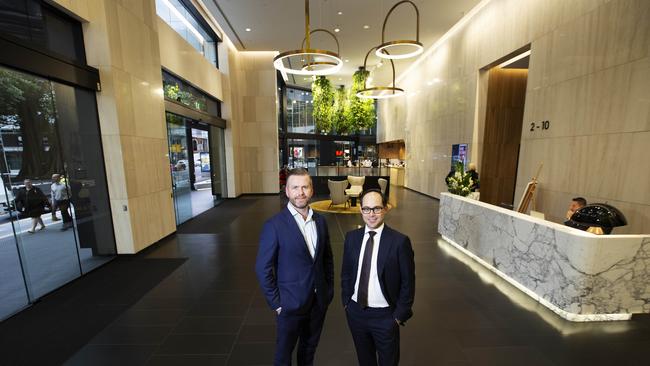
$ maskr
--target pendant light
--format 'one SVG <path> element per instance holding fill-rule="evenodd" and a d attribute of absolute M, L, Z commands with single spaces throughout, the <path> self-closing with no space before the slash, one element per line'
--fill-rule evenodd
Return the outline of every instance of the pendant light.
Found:
<path fill-rule="evenodd" d="M 362 90 L 358 91 L 356 95 L 360 98 L 369 99 L 384 99 L 391 98 L 403 95 L 405 93 L 403 89 L 395 87 L 395 69 L 393 61 L 389 58 L 391 64 L 392 70 L 392 86 L 380 87 L 374 87 L 366 88 L 366 78 L 364 78 L 364 87 Z M 367 70 L 367 61 L 368 57 L 372 51 L 377 49 L 379 47 L 372 47 L 367 53 L 365 57 L 364 62 L 363 70 Z"/>
<path fill-rule="evenodd" d="M 338 72 L 341 68 L 343 63 L 338 53 L 338 41 L 335 35 L 330 32 L 323 29 L 316 29 L 310 32 L 309 0 L 305 0 L 305 36 L 301 49 L 282 52 L 274 58 L 273 63 L 275 68 L 280 71 L 290 74 L 303 75 L 309 76 L 316 75 L 328 75 Z M 337 44 L 337 52 L 311 48 L 310 40 L 311 34 L 318 31 L 324 31 L 331 35 L 335 40 Z"/>
<path fill-rule="evenodd" d="M 381 43 L 376 50 L 376 56 L 387 59 L 404 59 L 416 56 L 422 53 L 424 49 L 423 45 L 419 41 L 419 11 L 416 5 L 412 1 L 404 0 L 397 3 L 390 9 L 385 18 L 382 29 L 382 38 Z M 415 10 L 416 14 L 416 40 L 407 40 L 385 41 L 385 30 L 387 22 L 394 9 L 401 5 L 406 3 L 411 4 Z M 406 52 L 402 51 L 405 49 L 409 50 Z"/>
<path fill-rule="evenodd" d="M 302 69 L 304 71 L 310 71 L 327 70 L 331 68 L 336 68 L 336 72 L 340 69 L 342 64 L 339 58 L 339 62 L 338 64 L 332 60 L 325 59 L 324 60 L 316 58 L 311 60 L 307 59 L 303 62 Z M 337 50 L 336 55 L 340 54 L 340 46 L 337 37 L 331 32 L 325 29 L 320 28 L 310 31 L 310 35 L 319 32 L 323 32 L 328 34 L 332 36 L 337 46 Z M 307 38 L 303 38 L 302 49 L 304 49 Z"/>

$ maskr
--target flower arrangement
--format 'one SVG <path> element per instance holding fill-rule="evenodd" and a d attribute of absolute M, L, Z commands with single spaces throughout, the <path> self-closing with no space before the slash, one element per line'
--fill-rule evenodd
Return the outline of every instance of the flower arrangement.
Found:
<path fill-rule="evenodd" d="M 447 176 L 446 180 L 449 192 L 453 194 L 464 196 L 468 196 L 472 191 L 473 186 L 477 183 L 472 180 L 471 173 L 465 172 L 463 163 L 459 160 L 455 165 L 455 172 Z"/>

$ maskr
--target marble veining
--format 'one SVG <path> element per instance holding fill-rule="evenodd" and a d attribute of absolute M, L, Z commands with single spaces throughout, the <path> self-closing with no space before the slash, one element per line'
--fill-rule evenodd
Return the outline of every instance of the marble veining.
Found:
<path fill-rule="evenodd" d="M 598 236 L 480 202 L 442 192 L 438 229 L 443 238 L 477 259 L 491 270 L 516 282 L 516 286 L 565 318 L 573 321 L 612 320 L 629 318 L 623 314 L 650 313 L 650 235 L 620 235 Z"/>

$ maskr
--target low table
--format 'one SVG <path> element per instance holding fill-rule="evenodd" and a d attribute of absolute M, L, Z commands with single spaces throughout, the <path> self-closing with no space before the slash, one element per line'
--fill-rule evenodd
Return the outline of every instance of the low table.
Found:
<path fill-rule="evenodd" d="M 356 186 L 349 189 L 346 189 L 345 192 L 350 198 L 351 202 L 351 206 L 356 206 L 356 203 L 357 199 L 363 190 L 363 188 L 359 186 L 359 187 Z"/>

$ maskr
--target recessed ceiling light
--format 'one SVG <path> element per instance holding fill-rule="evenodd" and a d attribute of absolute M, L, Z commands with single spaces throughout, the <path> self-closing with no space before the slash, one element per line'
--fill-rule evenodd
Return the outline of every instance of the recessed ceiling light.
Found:
<path fill-rule="evenodd" d="M 364 25 L 363 27 L 364 29 L 368 29 L 371 27 L 368 25 Z"/>
<path fill-rule="evenodd" d="M 250 32 L 251 30 L 251 28 L 246 28 L 245 30 L 246 32 Z"/>
<path fill-rule="evenodd" d="M 343 61 L 348 62 L 349 62 L 349 59 L 346 59 Z"/>
<path fill-rule="evenodd" d="M 340 29 L 339 28 L 335 28 L 334 31 L 334 32 L 338 32 L 336 33 L 340 32 Z"/>
<path fill-rule="evenodd" d="M 342 11 L 337 11 L 339 12 L 336 14 L 341 15 L 344 13 Z"/>

